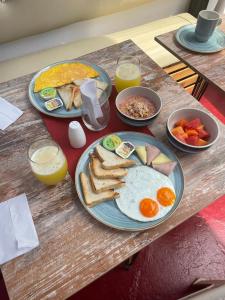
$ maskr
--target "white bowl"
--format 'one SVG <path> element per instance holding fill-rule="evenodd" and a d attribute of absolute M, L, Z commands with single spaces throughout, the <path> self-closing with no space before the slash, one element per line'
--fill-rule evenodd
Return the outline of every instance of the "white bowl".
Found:
<path fill-rule="evenodd" d="M 137 122 L 146 121 L 152 119 L 158 115 L 160 111 L 162 106 L 162 102 L 161 99 L 157 93 L 151 89 L 146 87 L 136 86 L 134 87 L 130 87 L 123 90 L 118 94 L 115 101 L 116 107 L 119 113 L 123 115 L 124 117 Z M 149 117 L 145 118 L 135 118 L 127 115 L 122 112 L 119 107 L 123 100 L 131 96 L 142 96 L 146 98 L 152 103 L 153 103 L 156 109 L 156 110 L 155 114 Z"/>
<path fill-rule="evenodd" d="M 206 149 L 213 145 L 215 143 L 219 136 L 219 128 L 217 123 L 213 117 L 212 117 L 207 113 L 199 109 L 189 108 L 185 108 L 174 111 L 169 117 L 167 123 L 167 128 L 170 134 L 176 141 L 178 143 L 187 147 L 195 149 Z M 196 146 L 185 143 L 184 143 L 176 138 L 172 133 L 172 129 L 174 128 L 175 123 L 181 119 L 185 119 L 189 120 L 199 118 L 210 136 L 207 145 L 201 146 Z"/>

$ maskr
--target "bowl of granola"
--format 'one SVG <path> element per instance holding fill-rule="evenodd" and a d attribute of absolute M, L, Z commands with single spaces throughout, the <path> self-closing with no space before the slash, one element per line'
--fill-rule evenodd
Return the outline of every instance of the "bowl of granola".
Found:
<path fill-rule="evenodd" d="M 117 112 L 118 117 L 124 122 L 129 125 L 136 126 L 145 126 L 149 124 L 159 113 L 161 109 L 162 105 L 161 99 L 157 93 L 151 89 L 146 87 L 136 86 L 134 87 L 130 87 L 123 90 L 118 94 L 115 101 Z"/>

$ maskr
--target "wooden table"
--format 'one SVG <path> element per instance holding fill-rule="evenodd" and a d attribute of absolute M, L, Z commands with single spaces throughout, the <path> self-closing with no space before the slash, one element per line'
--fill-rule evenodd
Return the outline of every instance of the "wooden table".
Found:
<path fill-rule="evenodd" d="M 55 187 L 49 188 L 44 186 L 35 179 L 31 172 L 27 159 L 27 146 L 38 137 L 48 137 L 49 135 L 38 112 L 29 103 L 27 92 L 29 82 L 32 78 L 32 74 L 0 84 L 0 95 L 24 111 L 23 116 L 13 125 L 8 128 L 1 136 L 0 176 L 1 180 L 0 189 L 1 201 L 25 192 L 29 200 L 29 204 L 40 241 L 40 247 L 3 265 L 2 271 L 10 299 L 65 299 L 102 275 L 120 263 L 181 223 L 215 200 L 224 193 L 225 163 L 225 145 L 224 141 L 225 131 L 224 126 L 219 124 L 221 133 L 217 144 L 208 150 L 195 155 L 190 155 L 178 152 L 177 153 L 183 167 L 185 179 L 185 189 L 183 199 L 179 207 L 171 218 L 156 228 L 142 232 L 123 232 L 108 228 L 91 217 L 79 202 L 73 183 L 69 176 L 60 184 Z M 171 147 L 168 143 L 165 134 L 165 123 L 170 113 L 176 109 L 186 106 L 205 109 L 190 95 L 175 82 L 139 48 L 130 40 L 81 57 L 101 66 L 113 77 L 116 65 L 116 60 L 123 52 L 139 56 L 142 64 L 143 84 L 156 90 L 163 99 L 163 107 L 159 117 L 155 119 L 151 127 L 152 132 Z"/>
<path fill-rule="evenodd" d="M 203 78 L 208 82 L 214 85 L 225 93 L 225 78 L 224 80 L 225 73 L 225 50 L 216 53 L 210 54 L 202 54 L 193 52 L 185 49 L 176 41 L 175 36 L 176 31 L 171 31 L 171 32 L 160 35 L 154 38 L 159 43 L 180 60 L 182 61 L 195 71 Z M 225 16 L 223 16 L 223 22 L 221 26 L 221 30 L 225 31 Z"/>

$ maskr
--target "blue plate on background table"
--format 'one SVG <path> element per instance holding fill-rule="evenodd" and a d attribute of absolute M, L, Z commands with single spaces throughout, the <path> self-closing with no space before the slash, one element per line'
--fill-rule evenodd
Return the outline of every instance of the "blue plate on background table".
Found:
<path fill-rule="evenodd" d="M 81 202 L 87 211 L 96 219 L 102 223 L 112 228 L 129 231 L 139 231 L 148 229 L 156 226 L 163 222 L 171 216 L 178 206 L 181 200 L 183 194 L 184 186 L 184 178 L 182 169 L 180 164 L 177 158 L 173 152 L 165 145 L 161 142 L 155 138 L 149 135 L 141 133 L 135 132 L 119 132 L 115 133 L 123 140 L 129 141 L 135 145 L 140 145 L 151 144 L 156 146 L 165 154 L 170 158 L 175 161 L 177 161 L 177 165 L 175 169 L 169 177 L 172 181 L 175 189 L 176 195 L 176 199 L 174 204 L 172 208 L 167 215 L 159 219 L 154 221 L 144 222 L 136 221 L 131 219 L 125 215 L 119 210 L 115 201 L 113 200 L 104 202 L 91 208 L 87 207 L 84 201 L 80 180 L 80 173 L 83 172 L 88 173 L 89 153 L 93 152 L 96 145 L 99 144 L 104 137 L 97 140 L 88 147 L 85 151 L 80 158 L 76 168 L 75 177 L 75 184 L 78 196 Z M 132 154 L 130 158 L 136 160 L 140 166 L 141 163 L 135 154 Z"/>
<path fill-rule="evenodd" d="M 111 80 L 106 72 L 100 67 L 94 64 L 81 60 L 67 60 L 59 62 L 50 65 L 42 69 L 37 73 L 34 76 L 31 81 L 29 85 L 29 98 L 31 103 L 36 109 L 45 114 L 51 116 L 61 118 L 70 118 L 77 117 L 81 116 L 81 109 L 79 108 L 73 108 L 69 111 L 68 112 L 64 106 L 50 112 L 46 109 L 44 105 L 44 101 L 40 98 L 39 93 L 34 93 L 34 84 L 36 79 L 39 75 L 53 66 L 65 63 L 70 63 L 79 62 L 87 65 L 90 66 L 96 70 L 100 75 L 99 77 L 96 77 L 96 79 L 100 80 L 107 83 L 108 85 L 107 91 L 108 96 L 110 96 L 112 89 L 112 87 Z M 60 99 L 60 97 L 57 93 L 57 97 L 59 97 Z"/>
<path fill-rule="evenodd" d="M 176 33 L 176 39 L 179 44 L 185 48 L 192 51 L 200 53 L 214 53 L 223 50 L 225 47 L 225 36 L 224 32 L 217 28 L 207 42 L 200 42 L 196 40 L 195 35 L 195 29 L 196 25 L 186 25 L 180 28 Z"/>

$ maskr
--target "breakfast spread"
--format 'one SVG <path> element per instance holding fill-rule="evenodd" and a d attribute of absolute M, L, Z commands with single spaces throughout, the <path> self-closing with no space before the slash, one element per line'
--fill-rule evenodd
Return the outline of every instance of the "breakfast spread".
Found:
<path fill-rule="evenodd" d="M 182 119 L 181 119 L 177 122 L 171 132 L 178 140 L 184 143 L 195 146 L 202 146 L 207 145 L 209 136 L 209 134 L 207 131 L 199 118 L 198 118 L 190 120 Z"/>
<path fill-rule="evenodd" d="M 115 149 L 116 154 L 117 154 L 121 157 L 125 159 L 129 157 L 135 150 L 135 146 L 131 143 L 127 141 L 123 142 Z"/>
<path fill-rule="evenodd" d="M 109 135 L 104 138 L 102 143 L 104 148 L 110 151 L 114 151 L 122 142 L 122 141 L 119 136 L 115 135 Z"/>
<path fill-rule="evenodd" d="M 62 99 L 56 98 L 52 98 L 54 99 L 51 99 L 45 102 L 45 106 L 48 111 L 50 111 L 54 110 L 63 106 L 63 104 L 61 100 Z"/>
<path fill-rule="evenodd" d="M 178 163 L 172 160 L 157 147 L 153 144 L 141 143 L 139 144 L 135 138 L 131 142 L 129 138 L 123 140 L 121 135 L 113 134 L 113 133 L 104 137 L 100 142 L 96 144 L 87 161 L 85 167 L 79 170 L 79 182 L 84 202 L 87 207 L 93 207 L 107 200 L 115 200 L 116 209 L 131 219 L 141 222 L 145 222 L 157 220 L 165 216 L 170 211 L 174 204 L 176 199 L 176 194 L 174 186 L 171 180 L 168 176 L 172 173 Z M 96 87 L 97 98 L 101 97 L 102 93 L 106 91 L 110 84 L 110 80 L 102 81 L 103 70 L 100 75 L 94 67 L 78 62 L 71 63 L 64 63 L 53 66 L 42 72 L 34 79 L 33 86 L 33 91 L 40 100 L 44 101 L 44 107 L 49 111 L 62 107 L 68 112 L 74 109 L 78 110 L 86 100 L 81 98 L 82 85 L 91 77 Z M 153 117 L 156 113 L 156 104 L 151 100 L 151 96 L 139 93 L 132 93 L 128 96 L 124 96 L 118 105 L 119 111 L 127 117 L 137 120 L 144 120 Z M 192 121 L 176 125 L 174 129 L 176 135 L 176 130 L 180 133 L 180 127 L 189 136 L 194 129 L 193 124 L 197 123 Z M 198 123 L 198 135 L 200 139 L 204 139 L 204 126 Z"/>
<path fill-rule="evenodd" d="M 177 162 L 171 160 L 168 156 L 161 152 L 159 148 L 151 144 L 134 146 L 131 142 L 122 140 L 117 134 L 113 134 L 104 137 L 102 141 L 95 146 L 94 151 L 89 154 L 90 159 L 88 164 L 87 175 L 84 171 L 80 173 L 80 179 L 85 203 L 88 207 L 92 207 L 105 201 L 115 199 L 118 209 L 124 214 L 130 218 L 141 222 L 145 222 L 157 220 L 165 216 L 172 208 L 176 198 L 175 190 L 172 182 L 168 175 L 173 171 L 176 166 Z M 132 159 L 126 158 L 130 151 L 136 154 L 143 164 L 137 166 L 137 161 Z M 123 155 L 118 156 L 119 153 Z"/>
<path fill-rule="evenodd" d="M 143 119 L 148 118 L 152 116 L 156 113 L 156 109 L 154 105 L 148 98 L 141 96 L 131 96 L 123 100 L 119 107 L 122 113 L 124 113 L 126 115 L 135 119 Z"/>
<path fill-rule="evenodd" d="M 56 97 L 57 93 L 56 89 L 55 88 L 47 87 L 49 88 L 44 88 L 40 93 L 39 92 L 40 96 L 44 101 L 49 100 Z"/>

